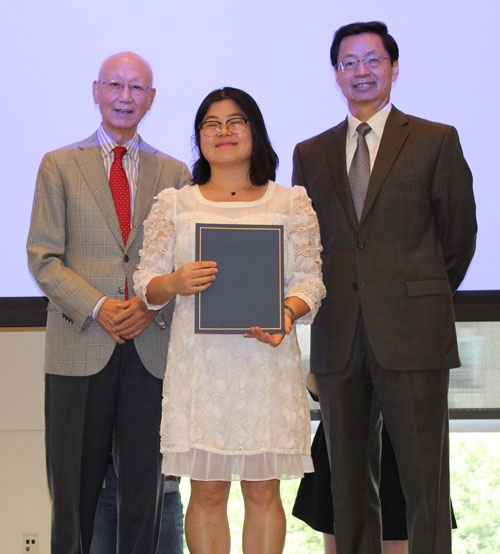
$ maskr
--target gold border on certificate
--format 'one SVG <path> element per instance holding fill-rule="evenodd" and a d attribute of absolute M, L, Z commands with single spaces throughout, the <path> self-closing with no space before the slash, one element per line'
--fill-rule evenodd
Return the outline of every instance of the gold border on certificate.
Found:
<path fill-rule="evenodd" d="M 279 326 L 275 327 L 265 327 L 266 331 L 279 331 L 283 329 L 284 279 L 283 256 L 283 231 L 284 233 L 283 225 L 241 224 L 208 224 L 198 223 L 196 225 L 198 232 L 198 252 L 197 261 L 202 261 L 203 255 L 203 251 L 202 232 L 207 229 L 214 230 L 229 230 L 233 229 L 239 231 L 243 230 L 260 231 L 273 231 L 278 233 L 278 259 L 279 291 L 278 316 Z M 198 326 L 199 332 L 235 332 L 239 331 L 243 332 L 250 331 L 250 327 L 207 327 L 201 325 L 202 319 L 202 293 L 197 293 L 197 306 Z"/>

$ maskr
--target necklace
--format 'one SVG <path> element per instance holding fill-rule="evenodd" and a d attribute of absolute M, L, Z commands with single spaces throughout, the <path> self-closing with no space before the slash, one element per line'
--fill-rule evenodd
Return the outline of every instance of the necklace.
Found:
<path fill-rule="evenodd" d="M 228 191 L 223 187 L 214 183 L 211 183 L 212 187 L 213 187 L 217 190 L 223 191 L 225 193 L 229 192 L 230 196 L 236 196 L 236 194 L 246 190 L 247 191 L 251 190 L 254 186 L 252 183 L 246 184 L 236 190 Z"/>

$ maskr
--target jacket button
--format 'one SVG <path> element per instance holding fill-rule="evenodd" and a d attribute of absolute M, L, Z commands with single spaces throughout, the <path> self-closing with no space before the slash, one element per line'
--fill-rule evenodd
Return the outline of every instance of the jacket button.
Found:
<path fill-rule="evenodd" d="M 357 281 L 356 281 L 352 283 L 352 287 L 354 290 L 358 290 L 358 285 Z"/>
<path fill-rule="evenodd" d="M 119 288 L 118 286 L 118 292 L 119 294 L 123 294 L 125 292 L 125 288 L 124 286 L 120 286 Z"/>
<path fill-rule="evenodd" d="M 361 241 L 357 243 L 357 247 L 360 249 L 363 249 L 365 245 L 365 243 Z"/>
<path fill-rule="evenodd" d="M 123 260 L 125 261 L 123 262 L 128 262 L 129 260 L 129 256 L 126 254 L 125 253 Z"/>

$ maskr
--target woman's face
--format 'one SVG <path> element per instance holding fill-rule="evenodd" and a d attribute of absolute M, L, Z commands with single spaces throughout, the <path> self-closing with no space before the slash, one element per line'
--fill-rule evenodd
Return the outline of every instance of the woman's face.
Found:
<path fill-rule="evenodd" d="M 200 131 L 200 147 L 203 155 L 211 166 L 220 165 L 232 166 L 241 164 L 249 168 L 252 151 L 252 138 L 250 126 L 250 121 L 234 127 L 241 127 L 241 131 L 231 131 L 226 123 L 229 119 L 235 121 L 235 118 L 246 118 L 246 115 L 233 100 L 226 99 L 221 101 L 215 102 L 211 105 L 202 121 L 202 125 L 206 122 L 219 124 L 220 131 L 213 136 L 206 136 L 202 128 Z"/>

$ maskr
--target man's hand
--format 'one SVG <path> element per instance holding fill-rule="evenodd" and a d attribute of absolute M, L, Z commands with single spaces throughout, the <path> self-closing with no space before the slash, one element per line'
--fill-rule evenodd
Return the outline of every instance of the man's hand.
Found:
<path fill-rule="evenodd" d="M 137 297 L 134 297 L 126 301 L 112 299 L 107 299 L 100 308 L 97 319 L 102 328 L 119 344 L 123 344 L 126 339 L 131 339 L 140 335 L 150 324 L 159 311 L 148 310 L 144 302 Z"/>

